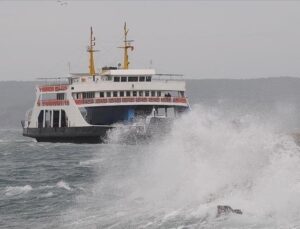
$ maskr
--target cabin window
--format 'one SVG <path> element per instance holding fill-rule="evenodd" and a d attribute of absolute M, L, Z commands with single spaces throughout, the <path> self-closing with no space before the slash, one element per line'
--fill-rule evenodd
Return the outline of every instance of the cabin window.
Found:
<path fill-rule="evenodd" d="M 104 92 L 101 92 L 99 93 L 100 97 L 104 97 Z"/>
<path fill-rule="evenodd" d="M 141 96 L 143 96 L 143 91 L 139 91 L 139 96 L 143 97 Z"/>
<path fill-rule="evenodd" d="M 58 93 L 57 96 L 57 100 L 64 100 L 64 93 Z"/>
<path fill-rule="evenodd" d="M 138 81 L 138 77 L 136 77 L 130 76 L 132 77 L 128 77 L 128 82 L 137 82 Z"/>
<path fill-rule="evenodd" d="M 146 79 L 147 82 L 150 82 L 151 80 L 151 76 L 147 76 Z"/>
<path fill-rule="evenodd" d="M 155 97 L 155 91 L 151 91 L 151 96 L 154 97 Z"/>
<path fill-rule="evenodd" d="M 81 93 L 83 94 L 83 99 L 90 98 L 95 98 L 95 92 L 85 92 Z"/>
<path fill-rule="evenodd" d="M 114 77 L 114 82 L 120 82 L 120 77 Z"/>
<path fill-rule="evenodd" d="M 145 78 L 146 77 L 143 76 L 139 77 L 139 81 L 142 82 L 146 81 L 145 80 Z"/>
<path fill-rule="evenodd" d="M 111 97 L 111 92 L 106 92 L 106 97 Z"/>
<path fill-rule="evenodd" d="M 137 95 L 137 91 L 133 91 L 133 97 L 136 97 Z"/>
<path fill-rule="evenodd" d="M 131 95 L 130 91 L 126 91 L 126 96 L 128 97 L 132 96 Z"/>
<path fill-rule="evenodd" d="M 161 91 L 157 91 L 157 96 L 160 97 L 161 97 Z"/>
<path fill-rule="evenodd" d="M 120 97 L 124 97 L 124 91 L 120 91 Z"/>
<path fill-rule="evenodd" d="M 145 96 L 148 97 L 149 97 L 149 91 L 145 91 Z"/>
<path fill-rule="evenodd" d="M 127 77 L 121 77 L 121 82 L 127 82 Z"/>
<path fill-rule="evenodd" d="M 57 99 L 57 94 L 55 93 L 49 93 L 45 94 L 41 94 L 40 96 L 40 100 L 48 100 L 53 99 L 53 100 Z"/>
<path fill-rule="evenodd" d="M 118 97 L 118 92 L 117 91 L 113 91 L 113 97 Z"/>

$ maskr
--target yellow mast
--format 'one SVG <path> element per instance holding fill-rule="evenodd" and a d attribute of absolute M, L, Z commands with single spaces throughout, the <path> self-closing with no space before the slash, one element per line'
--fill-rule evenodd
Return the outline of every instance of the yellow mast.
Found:
<path fill-rule="evenodd" d="M 132 41 L 133 43 L 133 40 L 127 40 L 127 35 L 129 31 L 126 26 L 126 22 L 125 21 L 124 28 L 124 45 L 123 47 L 119 47 L 119 48 L 123 48 L 124 50 L 124 56 L 123 65 L 123 69 L 128 69 L 129 67 L 130 62 L 129 61 L 128 50 L 129 48 L 132 52 L 134 48 L 131 44 Z"/>
<path fill-rule="evenodd" d="M 94 52 L 98 51 L 96 50 L 94 50 L 95 42 L 95 37 L 93 35 L 93 30 L 91 26 L 90 30 L 91 28 L 90 37 L 90 45 L 88 46 L 87 53 L 88 51 L 90 55 L 89 62 L 89 72 L 91 76 L 95 76 L 96 75 L 95 71 L 94 56 Z"/>

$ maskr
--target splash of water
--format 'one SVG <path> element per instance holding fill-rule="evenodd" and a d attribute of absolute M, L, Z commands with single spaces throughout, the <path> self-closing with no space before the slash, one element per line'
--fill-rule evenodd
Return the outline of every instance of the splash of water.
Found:
<path fill-rule="evenodd" d="M 150 228 L 154 227 L 203 226 L 218 228 L 262 227 L 267 228 L 294 226 L 300 226 L 300 151 L 298 147 L 290 136 L 278 133 L 275 125 L 259 118 L 248 115 L 237 118 L 224 116 L 222 112 L 208 109 L 198 106 L 193 111 L 179 119 L 174 125 L 172 130 L 167 136 L 144 145 L 134 146 L 124 146 L 112 145 L 105 159 L 108 167 L 99 167 L 99 180 L 95 183 L 90 196 L 82 196 L 77 200 L 81 210 L 75 209 L 70 213 L 72 219 L 80 217 L 81 221 L 76 225 L 108 225 L 116 227 L 132 226 Z M 226 204 L 243 210 L 244 214 L 240 216 L 232 216 L 221 220 L 216 218 L 216 207 L 220 204 Z"/>

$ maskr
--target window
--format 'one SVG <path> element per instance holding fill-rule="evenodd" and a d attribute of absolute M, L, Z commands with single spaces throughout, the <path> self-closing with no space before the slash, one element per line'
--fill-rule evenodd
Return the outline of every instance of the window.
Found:
<path fill-rule="evenodd" d="M 106 97 L 111 97 L 111 92 L 106 92 Z"/>
<path fill-rule="evenodd" d="M 157 91 L 157 96 L 160 97 L 161 97 L 161 91 Z"/>
<path fill-rule="evenodd" d="M 124 91 L 120 91 L 120 97 L 124 97 Z"/>
<path fill-rule="evenodd" d="M 127 77 L 121 77 L 121 82 L 127 82 Z"/>
<path fill-rule="evenodd" d="M 120 77 L 114 77 L 114 82 L 120 82 Z"/>
<path fill-rule="evenodd" d="M 117 91 L 113 91 L 113 97 L 118 97 L 118 92 Z"/>
<path fill-rule="evenodd" d="M 151 76 L 147 76 L 146 79 L 147 82 L 150 82 L 151 80 Z"/>
<path fill-rule="evenodd" d="M 138 77 L 135 77 L 131 76 L 133 77 L 128 77 L 128 82 L 137 82 L 138 81 Z"/>
<path fill-rule="evenodd" d="M 57 96 L 57 100 L 64 100 L 64 93 L 58 93 Z"/>
<path fill-rule="evenodd" d="M 146 77 L 143 76 L 139 77 L 139 81 L 142 82 L 146 81 L 145 80 L 145 78 Z"/>
<path fill-rule="evenodd" d="M 148 97 L 149 95 L 149 91 L 145 91 L 145 96 Z"/>
<path fill-rule="evenodd" d="M 104 97 L 104 92 L 100 92 L 100 97 Z"/>
<path fill-rule="evenodd" d="M 143 96 L 143 91 L 139 91 L 139 96 L 143 97 L 141 96 Z"/>
<path fill-rule="evenodd" d="M 95 92 L 84 92 L 82 93 L 83 95 L 83 99 L 90 98 L 94 98 L 95 96 Z"/>
<path fill-rule="evenodd" d="M 136 97 L 137 95 L 137 91 L 133 91 L 133 96 Z"/>
<path fill-rule="evenodd" d="M 131 95 L 130 91 L 126 91 L 126 96 L 128 97 L 132 96 Z"/>
<path fill-rule="evenodd" d="M 155 91 L 151 91 L 151 96 L 154 97 L 155 97 Z"/>

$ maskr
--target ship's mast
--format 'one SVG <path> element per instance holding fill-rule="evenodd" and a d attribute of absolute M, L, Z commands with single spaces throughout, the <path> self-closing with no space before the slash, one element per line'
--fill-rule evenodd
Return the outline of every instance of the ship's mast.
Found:
<path fill-rule="evenodd" d="M 134 48 L 131 44 L 132 41 L 133 43 L 133 40 L 127 40 L 127 35 L 129 31 L 126 26 L 126 22 L 125 21 L 124 28 L 124 46 L 118 48 L 123 48 L 124 50 L 124 56 L 123 65 L 123 69 L 128 69 L 129 67 L 130 62 L 129 61 L 128 50 L 129 48 L 132 52 Z"/>
<path fill-rule="evenodd" d="M 89 71 L 90 75 L 94 77 L 96 74 L 95 70 L 94 57 L 94 52 L 98 51 L 96 50 L 94 50 L 95 42 L 95 37 L 93 35 L 93 30 L 91 26 L 90 30 L 91 28 L 90 35 L 90 43 L 87 49 L 87 53 L 88 51 L 90 55 L 89 62 Z"/>

